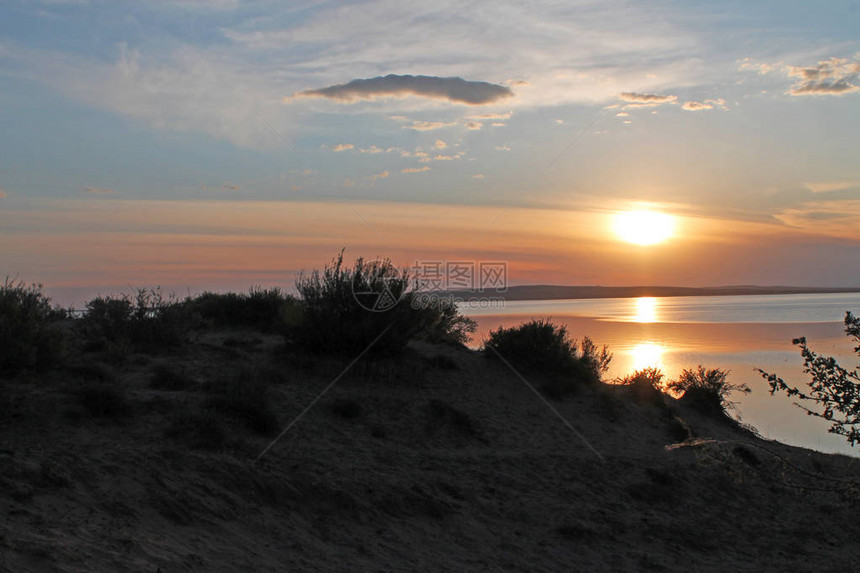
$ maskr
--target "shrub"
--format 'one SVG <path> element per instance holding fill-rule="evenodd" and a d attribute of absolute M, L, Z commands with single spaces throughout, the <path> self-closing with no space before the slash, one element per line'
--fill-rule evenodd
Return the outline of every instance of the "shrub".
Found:
<path fill-rule="evenodd" d="M 415 309 L 419 321 L 418 336 L 426 341 L 434 343 L 451 343 L 463 345 L 469 342 L 471 336 L 477 329 L 476 321 L 461 314 L 455 303 L 449 299 L 437 297 L 430 297 L 417 293 L 409 293 L 408 302 Z"/>
<path fill-rule="evenodd" d="M 248 327 L 258 329 L 264 332 L 278 332 L 283 330 L 286 321 L 297 312 L 298 303 L 295 297 L 285 293 L 278 288 L 265 289 L 255 286 L 246 293 L 216 293 L 206 292 L 186 302 L 190 312 L 212 325 L 219 327 Z"/>
<path fill-rule="evenodd" d="M 141 288 L 133 295 L 123 294 L 116 296 L 98 297 L 87 302 L 85 315 L 78 326 L 89 348 L 103 348 L 109 351 L 134 347 L 144 350 L 175 348 L 185 343 L 191 326 L 185 305 L 172 296 L 165 298 L 158 288 L 150 290 Z"/>
<path fill-rule="evenodd" d="M 486 356 L 492 359 L 502 358 L 518 369 L 540 372 L 551 376 L 560 375 L 574 382 L 596 383 L 607 370 L 612 357 L 606 346 L 599 350 L 589 338 L 585 337 L 580 345 L 568 335 L 566 327 L 544 319 L 534 319 L 518 326 L 507 328 L 502 327 L 490 333 L 489 338 L 484 344 Z"/>
<path fill-rule="evenodd" d="M 278 429 L 278 418 L 270 403 L 269 381 L 255 369 L 243 369 L 234 375 L 218 379 L 208 387 L 210 394 L 207 400 L 207 406 L 219 412 L 224 413 L 242 421 L 253 431 L 264 434 L 270 434 Z"/>
<path fill-rule="evenodd" d="M 795 386 L 787 384 L 782 378 L 759 369 L 759 373 L 769 382 L 771 395 L 782 391 L 788 396 L 815 405 L 817 411 L 797 404 L 809 414 L 827 420 L 831 425 L 828 432 L 846 437 L 853 447 L 860 439 L 860 365 L 851 372 L 841 367 L 833 357 L 822 356 L 810 349 L 805 338 L 793 339 L 793 344 L 799 347 L 804 361 L 804 372 L 810 375 L 812 379 L 807 384 L 809 392 L 802 392 Z M 856 344 L 854 351 L 860 356 L 860 317 L 853 316 L 851 312 L 847 312 L 844 320 L 845 332 Z"/>
<path fill-rule="evenodd" d="M 664 375 L 658 368 L 648 367 L 616 380 L 616 383 L 629 387 L 635 400 L 642 403 L 657 403 L 662 400 L 664 383 L 663 382 Z"/>
<path fill-rule="evenodd" d="M 409 290 L 410 278 L 408 270 L 398 268 L 388 259 L 369 261 L 359 257 L 351 268 L 344 265 L 343 250 L 321 271 L 315 270 L 307 275 L 301 274 L 295 283 L 299 294 L 299 312 L 292 312 L 286 322 L 291 325 L 288 329 L 288 336 L 295 347 L 311 354 L 341 354 L 353 356 L 367 350 L 370 357 L 399 356 L 411 339 L 421 337 L 435 342 L 450 341 L 462 343 L 468 340 L 468 334 L 476 329 L 474 321 L 460 315 L 456 306 L 433 303 L 427 304 Z"/>
<path fill-rule="evenodd" d="M 717 417 L 723 417 L 727 415 L 727 410 L 734 409 L 734 403 L 728 399 L 735 391 L 745 393 L 752 392 L 746 384 L 737 385 L 728 382 L 729 371 L 718 369 L 706 369 L 700 364 L 695 370 L 689 369 L 683 370 L 678 380 L 670 381 L 666 387 L 671 391 L 682 394 L 681 399 L 703 413 Z"/>
<path fill-rule="evenodd" d="M 301 274 L 296 282 L 303 310 L 300 322 L 293 328 L 293 342 L 312 354 L 343 354 L 354 355 L 364 351 L 379 337 L 370 350 L 371 355 L 399 355 L 417 328 L 417 324 L 410 324 L 409 305 L 398 303 L 408 287 L 408 275 L 401 273 L 389 260 L 366 262 L 360 257 L 352 268 L 344 266 L 342 250 L 322 272 L 315 270 L 308 275 Z M 381 300 L 380 295 L 385 295 L 386 300 Z"/>
<path fill-rule="evenodd" d="M 46 367 L 57 363 L 62 359 L 65 347 L 65 339 L 63 331 L 57 323 L 64 313 L 51 308 L 50 299 L 41 292 L 42 286 L 37 284 L 29 285 L 6 278 L 0 290 L 0 375 L 13 374 L 22 369 Z"/>

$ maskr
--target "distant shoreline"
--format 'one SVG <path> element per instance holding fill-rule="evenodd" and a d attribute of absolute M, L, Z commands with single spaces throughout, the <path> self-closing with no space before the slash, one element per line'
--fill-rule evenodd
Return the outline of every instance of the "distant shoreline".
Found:
<path fill-rule="evenodd" d="M 804 294 L 831 294 L 860 293 L 860 287 L 832 288 L 809 287 L 759 286 L 691 287 L 656 286 L 607 287 L 601 286 L 522 285 L 509 287 L 506 291 L 487 289 L 482 291 L 472 290 L 459 290 L 447 291 L 447 295 L 466 298 L 475 298 L 498 297 L 510 301 L 577 299 L 652 297 L 775 295 Z"/>

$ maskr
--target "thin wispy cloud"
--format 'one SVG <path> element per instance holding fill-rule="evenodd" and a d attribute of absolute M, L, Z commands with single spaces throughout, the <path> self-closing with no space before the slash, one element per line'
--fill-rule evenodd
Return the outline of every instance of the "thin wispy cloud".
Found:
<path fill-rule="evenodd" d="M 412 124 L 403 126 L 404 129 L 410 129 L 418 131 L 429 131 L 458 125 L 458 122 L 419 121 L 415 120 Z"/>
<path fill-rule="evenodd" d="M 307 97 L 322 97 L 345 102 L 386 97 L 416 96 L 471 105 L 480 105 L 492 103 L 511 97 L 515 94 L 509 87 L 482 81 L 471 81 L 458 77 L 450 77 L 399 75 L 390 74 L 367 79 L 356 79 L 346 83 L 334 85 L 323 88 L 302 91 L 295 95 Z"/>
<path fill-rule="evenodd" d="M 503 113 L 490 113 L 473 115 L 467 116 L 467 119 L 482 120 L 507 120 L 511 118 L 514 112 L 510 111 Z"/>
<path fill-rule="evenodd" d="M 806 183 L 807 188 L 814 193 L 827 193 L 836 191 L 840 191 L 857 188 L 860 189 L 860 181 L 834 181 L 832 182 L 824 182 Z"/>
<path fill-rule="evenodd" d="M 388 170 L 386 170 L 379 173 L 370 175 L 367 179 L 371 180 L 371 184 L 375 183 L 376 181 L 380 179 L 384 179 L 388 178 L 390 174 Z"/>
<path fill-rule="evenodd" d="M 701 102 L 697 101 L 687 101 L 682 105 L 682 109 L 689 111 L 700 111 L 711 110 L 716 108 L 724 110 L 728 110 L 725 100 L 721 98 L 716 99 L 707 99 Z"/>
<path fill-rule="evenodd" d="M 367 148 L 359 148 L 358 151 L 363 154 L 371 154 L 390 153 L 398 151 L 397 149 L 393 147 L 386 148 L 384 149 L 376 146 L 376 145 L 372 145 Z"/>
<path fill-rule="evenodd" d="M 677 102 L 677 95 L 668 95 L 632 92 L 621 92 L 618 97 L 625 102 L 630 102 L 624 107 L 627 108 L 654 107 L 665 104 L 672 104 Z"/>
<path fill-rule="evenodd" d="M 354 145 L 352 144 L 338 144 L 331 148 L 333 152 L 340 152 L 348 150 L 354 149 Z"/>
<path fill-rule="evenodd" d="M 418 168 L 405 168 L 401 170 L 401 173 L 405 174 L 409 174 L 425 172 L 426 172 L 432 169 L 430 167 L 425 165 L 425 166 Z"/>
<path fill-rule="evenodd" d="M 82 189 L 85 193 L 92 194 L 98 194 L 102 195 L 115 194 L 118 192 L 112 189 L 107 188 L 91 187 L 83 187 Z"/>

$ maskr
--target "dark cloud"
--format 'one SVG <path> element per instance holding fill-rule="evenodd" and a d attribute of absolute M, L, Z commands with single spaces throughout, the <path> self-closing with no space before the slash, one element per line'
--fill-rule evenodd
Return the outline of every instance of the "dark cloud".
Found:
<path fill-rule="evenodd" d="M 445 100 L 472 105 L 489 104 L 513 96 L 511 89 L 505 86 L 479 81 L 470 81 L 457 77 L 446 77 L 399 75 L 394 74 L 366 79 L 356 79 L 344 84 L 333 85 L 328 87 L 300 92 L 299 96 L 324 97 L 344 101 L 353 101 L 359 99 L 370 99 L 380 96 L 412 95 Z"/>

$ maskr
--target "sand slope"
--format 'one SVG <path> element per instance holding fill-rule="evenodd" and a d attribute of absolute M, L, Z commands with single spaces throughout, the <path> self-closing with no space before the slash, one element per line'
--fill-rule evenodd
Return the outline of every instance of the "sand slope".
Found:
<path fill-rule="evenodd" d="M 633 401 L 622 389 L 585 390 L 553 406 L 602 454 L 602 461 L 510 371 L 465 348 L 416 344 L 402 361 L 357 365 L 256 464 L 251 462 L 272 437 L 254 431 L 238 417 L 209 411 L 206 385 L 212 380 L 249 367 L 268 383 L 280 427 L 289 423 L 339 372 L 344 362 L 274 359 L 278 339 L 249 332 L 208 333 L 182 352 L 166 357 L 133 354 L 123 365 L 94 368 L 100 356 L 81 355 L 81 367 L 2 381 L 0 397 L 0 571 L 403 571 L 407 570 L 466 571 L 843 571 L 860 565 L 860 526 L 856 517 L 860 471 L 854 458 L 821 454 L 765 440 L 675 403 L 670 410 Z M 112 417 L 98 417 L 81 406 L 80 388 L 103 375 L 127 390 L 128 406 Z M 160 360 L 188 377 L 182 389 L 152 389 L 150 379 L 153 363 Z M 683 446 L 666 448 L 683 438 L 683 423 L 694 433 Z M 219 441 L 207 424 L 226 430 Z M 527 379 L 539 388 L 543 380 L 527 374 Z"/>

